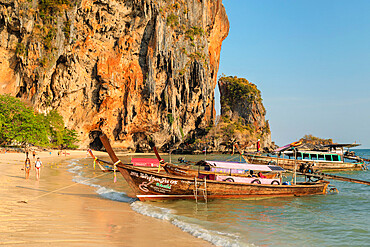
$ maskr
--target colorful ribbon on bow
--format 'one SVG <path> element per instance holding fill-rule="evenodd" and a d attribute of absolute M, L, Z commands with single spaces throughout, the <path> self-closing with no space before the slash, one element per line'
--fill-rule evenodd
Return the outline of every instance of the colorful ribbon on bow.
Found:
<path fill-rule="evenodd" d="M 93 165 L 94 171 L 95 169 L 97 158 L 95 156 Z"/>
<path fill-rule="evenodd" d="M 162 163 L 162 165 L 166 163 L 165 162 L 164 159 L 160 159 L 158 169 L 158 173 L 160 173 L 161 165 Z"/>
<path fill-rule="evenodd" d="M 113 167 L 114 173 L 114 182 L 115 184 L 117 180 L 116 171 L 116 165 L 121 162 L 119 159 L 118 161 L 114 163 Z"/>

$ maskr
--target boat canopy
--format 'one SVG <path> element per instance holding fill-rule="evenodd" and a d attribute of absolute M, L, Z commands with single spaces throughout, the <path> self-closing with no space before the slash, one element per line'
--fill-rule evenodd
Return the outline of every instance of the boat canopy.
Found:
<path fill-rule="evenodd" d="M 350 148 L 360 146 L 361 144 L 354 143 L 352 144 L 333 144 L 325 145 L 322 147 L 337 148 Z"/>
<path fill-rule="evenodd" d="M 324 148 L 334 149 L 334 150 L 338 148 L 350 148 L 360 146 L 361 144 L 354 143 L 352 144 L 332 144 L 321 146 Z M 280 147 L 272 151 L 276 153 L 279 152 L 285 152 L 289 150 L 293 147 L 295 147 L 291 145 L 293 144 L 287 144 L 287 145 Z"/>
<path fill-rule="evenodd" d="M 218 168 L 235 169 L 244 170 L 263 171 L 283 172 L 285 170 L 279 166 L 271 165 L 261 165 L 245 163 L 236 162 L 216 161 L 206 161 L 211 167 Z"/>
<path fill-rule="evenodd" d="M 148 158 L 132 158 L 131 161 L 131 163 L 135 166 L 153 167 L 158 167 L 159 165 L 159 161 L 158 159 Z"/>

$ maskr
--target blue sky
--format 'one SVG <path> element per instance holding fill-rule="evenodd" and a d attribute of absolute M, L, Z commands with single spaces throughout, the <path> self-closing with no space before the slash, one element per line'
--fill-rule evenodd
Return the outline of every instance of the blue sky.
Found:
<path fill-rule="evenodd" d="M 331 138 L 338 143 L 361 143 L 363 148 L 370 148 L 370 1 L 364 0 L 347 1 L 335 0 L 223 0 L 230 23 L 230 31 L 222 46 L 219 73 L 245 78 L 256 84 L 261 91 L 272 133 L 272 140 L 281 145 L 295 141 L 307 134 L 311 134 L 324 138 Z M 216 112 L 220 113 L 219 104 L 216 104 Z M 216 88 L 216 99 L 220 97 Z"/>

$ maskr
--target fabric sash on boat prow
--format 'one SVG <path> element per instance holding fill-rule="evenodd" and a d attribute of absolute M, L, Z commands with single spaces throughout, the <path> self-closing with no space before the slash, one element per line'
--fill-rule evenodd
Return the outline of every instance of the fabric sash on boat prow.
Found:
<path fill-rule="evenodd" d="M 165 163 L 164 159 L 161 158 L 156 147 L 154 145 L 153 150 L 154 151 L 157 158 L 159 162 L 158 171 L 159 174 L 161 168 L 161 164 L 164 165 L 165 165 L 166 161 Z"/>
<path fill-rule="evenodd" d="M 103 135 L 100 135 L 100 139 L 102 142 L 108 153 L 110 157 L 114 163 L 113 167 L 114 171 L 114 182 L 116 182 L 116 165 L 120 163 L 122 163 L 117 157 L 114 152 L 112 148 L 106 135 L 105 134 L 101 134 Z"/>

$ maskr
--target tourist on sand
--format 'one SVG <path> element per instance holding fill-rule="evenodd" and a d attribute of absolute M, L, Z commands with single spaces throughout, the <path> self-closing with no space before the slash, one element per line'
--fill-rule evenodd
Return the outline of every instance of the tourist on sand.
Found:
<path fill-rule="evenodd" d="M 25 172 L 25 179 L 28 179 L 29 178 L 29 174 L 31 169 L 31 163 L 29 158 L 27 157 L 25 161 L 25 168 L 24 166 Z"/>
<path fill-rule="evenodd" d="M 40 178 L 40 172 L 42 164 L 42 163 L 39 157 L 38 157 L 35 163 L 36 177 L 37 180 L 41 179 Z"/>
<path fill-rule="evenodd" d="M 33 153 L 33 159 L 35 159 L 36 152 L 34 150 Z"/>
<path fill-rule="evenodd" d="M 26 159 L 27 159 L 29 154 L 28 149 L 26 152 Z"/>

